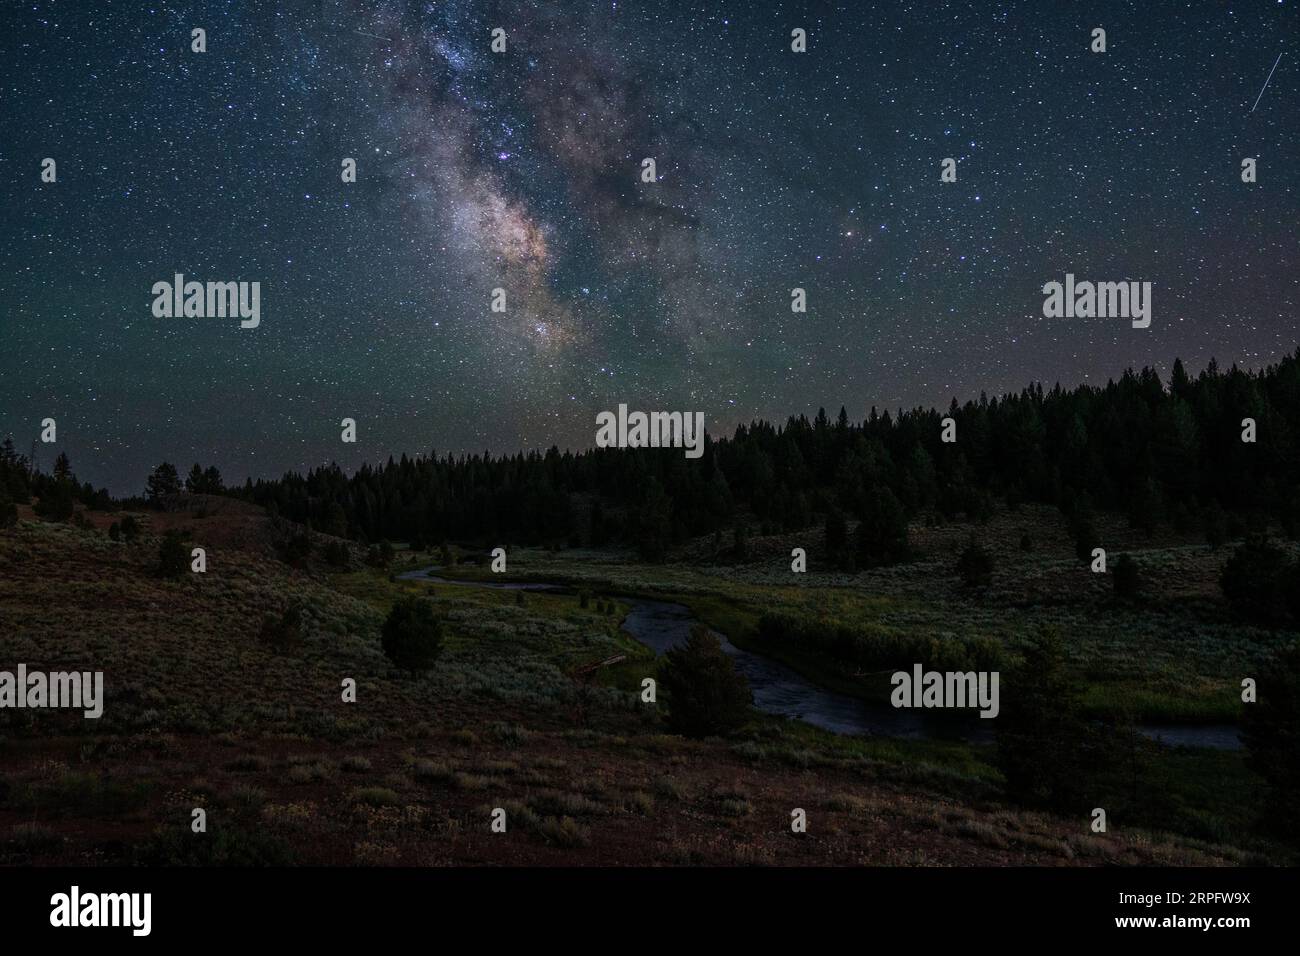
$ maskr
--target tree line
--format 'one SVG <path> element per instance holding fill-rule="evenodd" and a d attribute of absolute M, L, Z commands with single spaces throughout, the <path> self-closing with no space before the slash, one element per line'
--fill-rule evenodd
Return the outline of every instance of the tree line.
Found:
<path fill-rule="evenodd" d="M 115 509 L 116 503 L 106 488 L 95 489 L 91 484 L 78 482 L 66 453 L 58 454 L 51 473 L 45 473 L 34 467 L 28 457 L 18 453 L 11 435 L 0 443 L 0 527 L 10 527 L 17 519 L 17 505 L 35 502 L 34 512 L 46 520 L 67 521 L 75 515 L 77 502 L 87 509 L 106 511 Z"/>
<path fill-rule="evenodd" d="M 150 474 L 141 503 L 159 505 L 177 492 L 235 495 L 318 531 L 367 543 L 385 540 L 562 546 L 634 545 L 647 560 L 662 560 L 671 547 L 697 536 L 729 532 L 741 552 L 747 530 L 770 533 L 824 525 L 827 550 L 844 562 L 866 566 L 906 559 L 908 520 L 986 519 L 998 504 L 1013 508 L 1026 501 L 1058 506 L 1069 515 L 1080 548 L 1088 544 L 1088 516 L 1093 508 L 1124 512 L 1135 526 L 1150 531 L 1162 523 L 1220 538 L 1230 522 L 1245 530 L 1278 526 L 1290 537 L 1300 536 L 1300 349 L 1256 373 L 1212 363 L 1193 378 L 1177 359 L 1166 384 L 1154 369 L 1130 370 L 1103 386 L 1029 386 L 1018 393 L 928 409 L 870 411 L 863 421 L 851 421 L 847 412 L 790 417 L 783 426 L 759 420 L 740 427 L 729 437 L 709 436 L 702 458 L 689 460 L 677 449 L 599 449 L 506 455 L 406 455 L 347 474 L 335 464 L 227 488 L 217 467 L 194 464 L 186 479 L 167 461 Z M 105 490 L 77 483 L 64 454 L 50 475 L 31 468 L 9 440 L 0 449 L 0 494 L 8 503 L 30 501 L 56 519 L 71 515 L 73 501 L 104 510 L 116 505 Z M 1246 420 L 1253 422 L 1254 441 L 1245 441 Z M 856 541 L 848 533 L 848 520 L 857 520 Z"/>
<path fill-rule="evenodd" d="M 599 449 L 506 455 L 404 456 L 346 474 L 336 464 L 249 483 L 231 492 L 322 532 L 369 542 L 383 539 L 545 545 L 633 544 L 651 561 L 691 537 L 752 526 L 765 533 L 796 530 L 826 522 L 828 546 L 841 545 L 865 563 L 888 563 L 907 554 L 897 528 L 919 517 L 986 519 L 998 502 L 1013 508 L 1026 501 L 1054 505 L 1075 517 L 1096 508 L 1124 512 L 1139 529 L 1168 524 L 1183 530 L 1220 526 L 1228 515 L 1248 529 L 1279 525 L 1288 536 L 1300 534 L 1300 349 L 1276 364 L 1254 372 L 1211 364 L 1194 378 L 1176 360 L 1166 384 L 1155 370 L 1130 371 L 1102 386 L 1029 386 L 1019 393 L 929 409 L 870 411 L 864 421 L 851 421 L 844 407 L 833 421 L 822 408 L 814 418 L 792 417 L 781 427 L 761 420 L 738 427 L 731 437 L 710 437 L 700 459 L 688 460 L 676 449 Z M 856 548 L 840 525 L 848 517 L 870 530 Z M 944 442 L 944 418 L 951 418 L 956 441 Z"/>

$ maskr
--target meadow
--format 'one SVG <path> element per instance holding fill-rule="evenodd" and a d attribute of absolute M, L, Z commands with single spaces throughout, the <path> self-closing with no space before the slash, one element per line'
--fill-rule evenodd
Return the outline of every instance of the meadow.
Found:
<path fill-rule="evenodd" d="M 700 540 L 665 565 L 648 565 L 614 551 L 509 549 L 509 579 L 572 583 L 574 593 L 519 593 L 398 579 L 405 570 L 441 564 L 439 554 L 398 549 L 391 566 L 331 568 L 314 556 L 286 563 L 276 523 L 252 509 L 235 513 L 140 513 L 145 532 L 134 544 L 109 539 L 102 514 L 83 527 L 22 519 L 0 535 L 0 662 L 104 670 L 108 701 L 98 722 L 59 712 L 0 712 L 0 860 L 6 863 L 539 864 L 683 865 L 1241 864 L 1286 861 L 1290 852 L 1254 832 L 1258 785 L 1239 752 L 1164 748 L 1135 739 L 1129 768 L 1094 783 L 1113 820 L 1108 834 L 1089 833 L 1088 820 L 1023 809 L 1007 799 L 989 746 L 950 741 L 836 736 L 808 725 L 758 714 L 732 737 L 691 740 L 666 733 L 661 712 L 638 698 L 640 681 L 660 666 L 650 651 L 619 630 L 627 596 L 651 595 L 680 602 L 740 645 L 755 645 L 754 624 L 772 609 L 899 632 L 932 630 L 1014 643 L 1024 630 L 1050 621 L 1069 642 L 1072 663 L 1087 680 L 1089 706 L 1101 715 L 1136 706 L 1144 716 L 1233 720 L 1235 675 L 1283 636 L 1231 623 L 1209 587 L 1224 555 L 1186 541 L 1117 541 L 1139 555 L 1152 597 L 1139 605 L 1121 604 L 1069 556 L 1069 541 L 1046 512 L 1003 513 L 979 529 L 999 556 L 992 584 L 980 594 L 965 593 L 949 568 L 971 527 L 917 528 L 918 561 L 851 577 L 815 567 L 801 577 L 788 570 L 797 535 L 754 539 L 748 561 L 735 562 Z M 407 592 L 430 596 L 446 623 L 446 646 L 434 670 L 415 677 L 394 669 L 380 649 L 379 632 L 391 603 Z M 179 527 L 208 546 L 208 572 L 166 581 L 156 573 L 160 533 Z M 798 648 L 762 647 L 815 679 L 867 696 L 875 691 L 839 665 Z M 263 627 L 292 605 L 302 609 L 304 639 L 287 650 L 268 643 Z M 459 562 L 442 573 L 466 578 L 489 575 L 478 549 L 452 549 Z M 625 660 L 583 679 L 583 666 L 619 655 Z M 790 833 L 793 808 L 808 811 L 808 833 Z M 506 809 L 508 833 L 490 833 L 489 813 Z M 207 834 L 189 829 L 195 807 L 207 811 Z M 357 702 L 342 702 L 343 679 L 357 681 Z M 1030 532 L 1034 550 L 1004 547 Z"/>

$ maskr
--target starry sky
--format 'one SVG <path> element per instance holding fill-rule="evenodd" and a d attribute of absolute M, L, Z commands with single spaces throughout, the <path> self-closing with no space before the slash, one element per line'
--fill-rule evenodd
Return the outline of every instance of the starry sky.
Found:
<path fill-rule="evenodd" d="M 1295 349 L 1300 268 L 1300 36 L 1294 2 L 1002 2 L 776 3 L 748 0 L 190 2 L 13 0 L 0 8 L 0 429 L 26 451 L 47 416 L 58 421 L 58 443 L 38 450 L 44 469 L 65 449 L 81 479 L 133 494 L 156 462 L 216 464 L 231 482 L 336 460 L 348 469 L 392 454 L 591 447 L 596 412 L 617 407 L 701 411 L 715 435 L 756 417 L 932 404 L 1018 389 L 1031 380 L 1101 383 L 1130 366 L 1237 362 L 1255 368 Z M 1069 271 L 1081 279 L 1153 282 L 1153 325 L 1141 331 L 1118 319 L 1043 319 L 1043 285 Z M 178 273 L 199 281 L 260 281 L 261 326 L 241 330 L 238 319 L 153 317 L 151 286 Z M 1258 183 L 1241 183 L 1241 159 L 1258 156 Z M 340 443 L 341 418 L 357 419 L 357 443 Z M 808 313 L 791 313 L 791 288 L 807 289 Z M 958 160 L 958 182 L 939 181 L 944 157 Z M 58 183 L 41 183 L 42 158 L 57 160 Z M 790 51 L 793 28 L 808 30 L 808 53 Z M 1093 27 L 1107 30 L 1107 53 L 1089 51 Z M 207 53 L 191 52 L 191 28 L 207 30 Z M 643 158 L 655 158 L 659 182 L 641 182 Z M 495 287 L 507 289 L 507 313 L 489 310 Z M 357 182 L 341 181 L 342 158 L 357 159 Z M 490 51 L 492 28 L 506 30 L 506 53 Z"/>

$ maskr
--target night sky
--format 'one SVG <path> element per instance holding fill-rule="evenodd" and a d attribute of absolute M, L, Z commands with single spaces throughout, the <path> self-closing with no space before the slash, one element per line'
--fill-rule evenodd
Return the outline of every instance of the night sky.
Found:
<path fill-rule="evenodd" d="M 82 2 L 6 2 L 0 12 L 0 428 L 26 452 L 44 417 L 57 419 L 59 444 L 38 451 L 44 470 L 66 449 L 81 480 L 134 494 L 157 462 L 217 464 L 230 483 L 336 460 L 348 468 L 392 454 L 591 447 L 598 410 L 701 410 L 715 435 L 756 417 L 782 421 L 792 413 L 938 404 L 1019 388 L 1031 380 L 1103 383 L 1127 367 L 1271 362 L 1295 348 L 1300 278 L 1300 34 L 1293 2 L 971 3 L 559 2 Z M 1042 319 L 1043 283 L 1077 278 L 1154 283 L 1153 325 L 1140 331 L 1121 319 Z M 154 318 L 151 286 L 180 272 L 189 280 L 261 282 L 261 327 L 241 330 L 238 318 Z M 791 314 L 790 289 L 807 289 L 808 314 Z M 1259 157 L 1257 184 L 1241 182 L 1242 158 Z M 358 420 L 357 444 L 340 443 L 341 418 Z M 958 182 L 940 183 L 942 158 L 958 159 Z M 808 30 L 808 53 L 790 52 L 792 28 Z M 491 289 L 507 289 L 508 313 L 490 312 Z M 192 27 L 207 29 L 207 53 L 190 52 Z M 644 157 L 655 157 L 660 182 L 639 181 Z M 1107 53 L 1089 52 L 1092 28 L 1107 30 Z M 42 158 L 57 160 L 58 183 L 41 183 Z M 357 183 L 341 182 L 342 158 L 357 159 Z M 507 53 L 490 52 L 492 28 L 507 31 Z"/>

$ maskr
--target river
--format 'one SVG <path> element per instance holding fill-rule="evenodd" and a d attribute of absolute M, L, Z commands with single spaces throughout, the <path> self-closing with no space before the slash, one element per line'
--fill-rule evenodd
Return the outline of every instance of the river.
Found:
<path fill-rule="evenodd" d="M 993 741 L 992 721 L 973 717 L 967 720 L 932 716 L 923 711 L 897 709 L 882 703 L 863 700 L 822 688 L 780 662 L 736 647 L 721 633 L 714 631 L 724 650 L 749 682 L 756 708 L 767 713 L 797 719 L 834 733 L 909 738 L 958 739 L 985 744 Z M 684 642 L 697 620 L 686 605 L 642 598 L 613 596 L 630 607 L 621 629 L 659 655 Z M 1181 725 L 1147 723 L 1138 725 L 1139 732 L 1166 745 L 1236 750 L 1242 747 L 1236 726 L 1231 724 Z M 447 579 L 433 574 L 437 567 L 405 572 L 398 578 L 462 586 L 509 590 L 569 592 L 573 589 L 558 584 L 510 582 L 495 583 Z"/>

